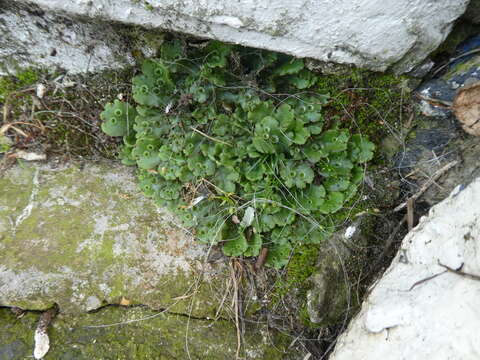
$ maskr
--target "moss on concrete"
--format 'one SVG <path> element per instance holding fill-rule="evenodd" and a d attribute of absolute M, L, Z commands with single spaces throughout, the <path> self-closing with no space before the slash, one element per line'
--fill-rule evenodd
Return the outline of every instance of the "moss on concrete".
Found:
<path fill-rule="evenodd" d="M 236 346 L 236 329 L 233 323 L 222 320 L 195 319 L 169 313 L 160 313 L 140 307 L 129 308 L 123 307 L 107 307 L 98 312 L 74 316 L 60 314 L 54 321 L 49 329 L 50 349 L 44 360 L 55 359 L 73 359 L 77 360 L 88 359 L 161 359 L 168 360 L 188 358 L 202 360 L 208 359 L 217 360 L 229 360 L 235 358 Z M 31 356 L 33 349 L 33 337 L 39 314 L 29 312 L 19 320 L 7 309 L 0 309 L 0 359 L 16 360 Z M 265 360 L 294 359 L 296 355 L 287 350 L 291 339 L 272 330 L 268 331 L 263 325 L 247 326 L 243 347 L 240 354 L 242 359 L 260 359 Z M 101 327 L 113 324 L 118 325 Z"/>
<path fill-rule="evenodd" d="M 40 78 L 42 74 L 42 71 L 37 69 L 25 69 L 20 71 L 14 76 L 8 76 L 0 77 L 0 103 L 4 101 L 6 97 L 13 92 L 17 91 L 28 86 L 35 84 Z"/>
<path fill-rule="evenodd" d="M 0 240 L 0 305 L 16 306 L 27 309 L 44 310 L 56 302 L 62 311 L 72 313 L 93 309 L 105 304 L 119 303 L 123 296 L 133 304 L 144 304 L 157 309 L 167 308 L 178 313 L 191 313 L 195 316 L 213 316 L 224 291 L 227 267 L 219 264 L 215 267 L 204 263 L 205 249 L 175 227 L 175 221 L 138 192 L 132 175 L 128 169 L 107 162 L 82 166 L 71 165 L 53 169 L 47 165 L 27 165 L 10 169 L 0 181 L 0 203 L 0 226 L 2 233 Z"/>

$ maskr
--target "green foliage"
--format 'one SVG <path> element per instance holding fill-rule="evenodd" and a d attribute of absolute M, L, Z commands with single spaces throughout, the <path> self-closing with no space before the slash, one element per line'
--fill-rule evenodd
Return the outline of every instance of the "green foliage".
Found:
<path fill-rule="evenodd" d="M 116 99 L 113 104 L 110 103 L 106 105 L 104 110 L 101 114 L 101 119 L 105 121 L 102 124 L 102 131 L 111 136 L 128 136 L 131 131 L 133 127 L 133 123 L 136 116 L 136 112 L 134 108 L 127 103 L 122 102 Z"/>
<path fill-rule="evenodd" d="M 39 78 L 39 73 L 33 70 L 26 69 L 28 70 L 19 71 L 15 77 L 10 76 L 0 77 L 0 102 L 3 102 L 8 95 L 13 92 L 33 84 L 37 82 Z"/>
<path fill-rule="evenodd" d="M 112 136 L 123 136 L 124 143 L 121 155 L 123 163 L 138 166 L 140 186 L 145 194 L 178 214 L 187 227 L 191 227 L 200 242 L 221 245 L 227 256 L 257 256 L 263 246 L 269 250 L 266 264 L 278 268 L 286 265 L 295 247 L 302 244 L 318 244 L 332 232 L 333 226 L 329 216 L 339 210 L 355 193 L 363 175 L 363 164 L 372 158 L 374 146 L 364 135 L 352 135 L 337 122 L 326 121 L 324 108 L 330 98 L 318 85 L 320 77 L 305 68 L 303 60 L 277 54 L 210 41 L 204 46 L 188 47 L 176 40 L 162 45 L 161 58 L 144 62 L 141 73 L 133 78 L 133 96 L 137 108 L 117 100 L 112 104 L 107 104 L 103 113 L 103 131 Z"/>

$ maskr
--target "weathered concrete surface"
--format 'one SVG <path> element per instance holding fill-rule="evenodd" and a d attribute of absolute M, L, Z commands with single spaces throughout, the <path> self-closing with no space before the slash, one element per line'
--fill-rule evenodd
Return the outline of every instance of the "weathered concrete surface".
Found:
<path fill-rule="evenodd" d="M 175 225 L 172 218 L 139 193 L 134 175 L 127 168 L 106 162 L 96 164 L 38 165 L 25 164 L 11 168 L 0 180 L 0 306 L 16 306 L 26 309 L 46 309 L 56 302 L 63 313 L 74 313 L 98 308 L 106 304 L 118 303 L 124 298 L 131 304 L 143 304 L 155 308 L 168 308 L 170 312 L 191 313 L 195 316 L 213 316 L 223 292 L 225 267 L 220 263 L 213 267 L 204 261 L 207 249 L 196 243 Z"/>
<path fill-rule="evenodd" d="M 363 304 L 361 311 L 350 325 L 346 333 L 340 337 L 331 360 L 436 359 L 478 359 L 480 355 L 480 344 L 478 340 L 478 326 L 480 319 L 480 280 L 446 271 L 440 264 L 478 276 L 480 275 L 480 178 L 478 178 L 464 189 L 459 187 L 445 200 L 431 209 L 428 216 L 421 219 L 420 224 L 406 236 L 396 257 L 387 271 L 374 287 L 370 294 Z"/>
<path fill-rule="evenodd" d="M 81 360 L 104 359 L 151 359 L 168 360 L 181 359 L 204 360 L 230 360 L 235 358 L 237 337 L 234 323 L 223 320 L 189 319 L 184 316 L 166 313 L 161 314 L 142 308 L 107 307 L 98 312 L 75 316 L 60 314 L 54 321 L 49 329 L 50 349 L 44 360 L 70 359 Z M 29 313 L 18 319 L 6 309 L 0 309 L 0 360 L 18 360 L 30 358 L 33 352 L 33 334 L 39 318 L 39 314 Z M 248 360 L 257 359 L 265 360 L 292 359 L 302 359 L 304 355 L 286 349 L 293 339 L 267 330 L 263 324 L 247 325 L 240 358 Z"/>
<path fill-rule="evenodd" d="M 83 18 L 100 19 L 174 31 L 287 53 L 300 57 L 310 57 L 321 61 L 355 65 L 381 72 L 392 65 L 398 73 L 408 71 L 418 64 L 445 39 L 451 29 L 453 23 L 465 10 L 469 0 L 362 0 L 294 0 L 270 2 L 260 2 L 248 0 L 234 1 L 215 0 L 206 2 L 166 0 L 133 1 L 129 0 L 98 0 L 94 1 L 76 0 L 22 0 L 26 2 L 36 4 L 49 13 L 61 12 Z M 43 47 L 51 46 L 39 38 L 37 44 Z"/>
<path fill-rule="evenodd" d="M 99 23 L 77 19 L 73 21 L 67 17 L 45 12 L 36 6 L 27 6 L 7 0 L 0 0 L 0 76 L 13 72 L 18 68 L 25 68 L 30 66 L 43 67 L 52 70 L 58 67 L 68 70 L 74 73 L 120 68 L 134 63 L 125 40 L 114 27 L 105 23 Z"/>

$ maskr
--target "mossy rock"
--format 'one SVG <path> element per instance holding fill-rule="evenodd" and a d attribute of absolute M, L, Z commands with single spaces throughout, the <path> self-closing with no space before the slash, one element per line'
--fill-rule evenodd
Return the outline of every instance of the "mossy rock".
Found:
<path fill-rule="evenodd" d="M 193 318 L 176 314 L 154 312 L 145 308 L 107 307 L 98 312 L 85 314 L 80 316 L 60 314 L 53 322 L 48 331 L 50 339 L 50 350 L 43 359 L 73 359 L 77 360 L 88 359 L 106 360 L 111 359 L 160 359 L 164 360 L 183 359 L 201 360 L 205 359 L 220 360 L 234 359 L 237 345 L 237 335 L 234 323 L 221 319 L 217 320 Z M 18 320 L 8 309 L 0 309 L 0 360 L 7 360 L 23 359 L 32 355 L 34 346 L 33 340 L 39 314 L 30 312 Z M 247 327 L 240 355 L 240 359 L 296 359 L 295 354 L 286 350 L 292 339 L 279 334 L 261 325 Z"/>
<path fill-rule="evenodd" d="M 76 313 L 95 309 L 107 304 L 119 303 L 124 298 L 132 304 L 143 304 L 155 309 L 166 308 L 184 314 L 189 308 L 194 316 L 213 316 L 217 309 L 217 300 L 224 292 L 228 267 L 221 263 L 211 265 L 206 262 L 207 248 L 197 243 L 176 225 L 175 219 L 140 194 L 131 171 L 124 167 L 107 162 L 96 163 L 57 165 L 18 165 L 8 170 L 0 182 L 0 285 L 0 306 L 16 306 L 24 309 L 43 310 L 57 303 L 63 313 Z"/>

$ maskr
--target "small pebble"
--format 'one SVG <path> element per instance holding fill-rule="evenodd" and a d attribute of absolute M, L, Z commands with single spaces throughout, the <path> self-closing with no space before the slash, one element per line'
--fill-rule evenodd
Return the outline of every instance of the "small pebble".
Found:
<path fill-rule="evenodd" d="M 38 98 L 42 99 L 44 96 L 47 90 L 47 87 L 43 84 L 38 84 L 36 90 L 36 94 Z"/>
<path fill-rule="evenodd" d="M 344 235 L 346 239 L 348 239 L 352 238 L 355 233 L 357 229 L 357 227 L 352 225 L 347 228 Z"/>

